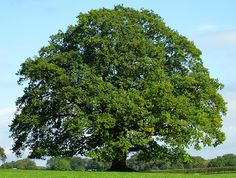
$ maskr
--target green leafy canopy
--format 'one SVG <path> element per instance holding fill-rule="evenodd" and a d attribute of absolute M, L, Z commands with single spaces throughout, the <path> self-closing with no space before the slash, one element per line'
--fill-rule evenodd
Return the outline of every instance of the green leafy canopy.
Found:
<path fill-rule="evenodd" d="M 18 73 L 19 77 L 19 84 L 25 84 L 24 94 L 18 98 L 16 104 L 18 109 L 10 127 L 14 141 L 13 150 L 19 156 L 25 148 L 29 148 L 31 157 L 56 156 L 88 155 L 94 158 L 109 160 L 122 160 L 129 152 L 142 152 L 146 158 L 165 158 L 182 157 L 186 155 L 185 149 L 194 146 L 197 150 L 204 146 L 216 146 L 224 141 L 226 135 L 221 131 L 222 123 L 222 117 L 226 112 L 226 105 L 219 91 L 224 86 L 216 79 L 211 78 L 200 57 L 202 52 L 188 39 L 166 26 L 161 17 L 149 10 L 136 10 L 115 5 L 114 9 L 104 9 L 92 10 L 87 13 L 81 13 L 76 24 L 71 26 L 64 32 L 60 31 L 51 37 L 48 45 L 41 48 L 38 55 L 33 58 L 29 58 L 22 64 Z"/>

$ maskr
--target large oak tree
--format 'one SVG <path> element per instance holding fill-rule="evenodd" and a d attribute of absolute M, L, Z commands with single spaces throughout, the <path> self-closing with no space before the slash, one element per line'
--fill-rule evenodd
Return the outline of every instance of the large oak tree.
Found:
<path fill-rule="evenodd" d="M 225 137 L 221 130 L 222 124 L 222 117 L 226 112 L 225 102 L 219 92 L 224 86 L 215 79 L 210 77 L 208 69 L 204 67 L 201 57 L 201 51 L 188 39 L 165 25 L 161 17 L 151 11 L 145 10 L 136 10 L 117 5 L 114 9 L 106 9 L 92 10 L 87 13 L 81 13 L 76 24 L 71 26 L 64 32 L 60 31 L 51 37 L 48 45 L 41 48 L 38 55 L 33 58 L 29 58 L 22 64 L 18 73 L 19 77 L 19 84 L 24 84 L 25 88 L 23 96 L 19 97 L 16 103 L 18 109 L 10 128 L 14 140 L 13 151 L 19 155 L 27 147 L 30 151 L 30 157 L 39 158 L 46 156 L 71 156 L 79 154 L 86 155 L 94 158 L 112 161 L 111 170 L 127 170 L 126 163 L 126 157 L 131 152 L 139 152 L 147 158 L 183 158 L 186 154 L 185 150 L 191 146 L 199 149 L 203 146 L 216 146 L 224 141 Z"/>

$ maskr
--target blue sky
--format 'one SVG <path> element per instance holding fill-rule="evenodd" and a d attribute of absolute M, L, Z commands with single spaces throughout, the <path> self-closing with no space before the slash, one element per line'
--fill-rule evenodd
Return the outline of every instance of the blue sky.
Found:
<path fill-rule="evenodd" d="M 151 9 L 162 17 L 168 26 L 176 30 L 181 34 L 187 37 L 195 43 L 197 47 L 201 49 L 202 53 L 202 58 L 206 67 L 208 68 L 212 77 L 217 78 L 226 86 L 221 92 L 228 104 L 228 113 L 224 120 L 224 124 L 223 129 L 226 133 L 227 139 L 222 145 L 216 148 L 205 148 L 200 151 L 189 150 L 190 154 L 202 156 L 206 158 L 210 158 L 228 153 L 232 153 L 236 154 L 236 142 L 233 141 L 236 137 L 236 74 L 235 70 L 236 62 L 236 14 L 235 10 L 236 4 L 236 0 L 226 0 L 222 1 L 218 0 L 129 0 L 125 1 L 115 0 L 89 0 L 85 1 L 81 0 L 72 0 L 68 1 L 62 0 L 1 0 L 0 3 L 0 96 L 0 146 L 4 147 L 9 161 L 16 159 L 10 150 L 12 142 L 9 138 L 8 126 L 14 116 L 15 104 L 16 99 L 22 94 L 23 88 L 17 85 L 17 77 L 15 74 L 20 67 L 20 64 L 28 57 L 34 56 L 42 46 L 47 44 L 50 35 L 55 34 L 59 29 L 65 30 L 68 25 L 75 24 L 76 18 L 80 12 L 84 12 L 102 7 L 111 8 L 115 5 L 120 4 L 138 9 L 142 8 Z"/>

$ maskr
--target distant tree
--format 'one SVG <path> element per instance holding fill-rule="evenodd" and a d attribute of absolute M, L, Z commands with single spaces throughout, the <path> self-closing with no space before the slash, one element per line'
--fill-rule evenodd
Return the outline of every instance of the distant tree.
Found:
<path fill-rule="evenodd" d="M 224 162 L 222 158 L 223 157 L 217 156 L 219 157 L 210 160 L 208 164 L 208 167 L 224 167 Z"/>
<path fill-rule="evenodd" d="M 232 154 L 226 154 L 222 156 L 222 157 L 224 161 L 224 163 L 226 167 L 231 166 L 236 166 L 236 155 Z"/>
<path fill-rule="evenodd" d="M 95 158 L 112 162 L 110 170 L 126 171 L 130 170 L 126 164 L 127 155 L 132 152 L 141 152 L 146 156 L 142 158 L 159 159 L 167 158 L 180 159 L 187 159 L 188 155 L 185 150 L 192 145 L 197 149 L 206 146 L 216 146 L 224 142 L 225 136 L 221 130 L 222 124 L 222 117 L 226 112 L 225 102 L 219 92 L 224 86 L 217 80 L 210 77 L 208 70 L 204 67 L 201 57 L 201 51 L 188 39 L 166 26 L 161 17 L 152 11 L 144 10 L 139 11 L 121 6 L 117 6 L 113 9 L 105 9 L 93 10 L 78 16 L 78 23 L 68 27 L 67 32 L 60 32 L 52 36 L 48 46 L 42 47 L 37 57 L 29 58 L 22 64 L 18 73 L 20 77 L 19 84 L 27 83 L 23 95 L 16 101 L 17 111 L 10 127 L 14 141 L 13 150 L 19 156 L 22 150 L 28 147 L 32 158 L 39 158 L 45 156 L 54 156 L 71 157 L 78 154 L 85 155 Z"/>
<path fill-rule="evenodd" d="M 18 160 L 15 162 L 16 166 L 16 168 L 21 169 L 37 169 L 36 163 L 32 160 L 27 158 L 27 159 Z"/>
<path fill-rule="evenodd" d="M 55 170 L 71 170 L 71 167 L 70 160 L 66 158 L 52 158 L 47 161 L 47 165 L 48 169 Z"/>
<path fill-rule="evenodd" d="M 102 162 L 93 160 L 89 158 L 85 158 L 75 157 L 69 158 L 53 157 L 47 161 L 47 168 L 53 170 L 89 170 L 100 171 L 108 169 L 110 167 L 110 163 Z"/>
<path fill-rule="evenodd" d="M 86 160 L 85 164 L 86 164 L 85 168 L 86 166 L 86 170 L 95 170 L 99 169 L 99 167 L 98 163 L 94 161 L 91 159 L 84 159 Z"/>
<path fill-rule="evenodd" d="M 13 168 L 22 169 L 26 169 L 30 170 L 37 169 L 36 163 L 32 160 L 27 158 L 28 159 L 24 159 L 10 162 L 5 163 L 0 167 L 5 168 Z"/>
<path fill-rule="evenodd" d="M 6 162 L 0 166 L 2 167 L 1 168 L 9 169 L 14 168 L 16 168 L 15 163 L 15 161 L 11 161 L 13 162 Z"/>
<path fill-rule="evenodd" d="M 84 158 L 83 161 L 84 161 L 85 169 L 88 170 L 102 171 L 108 169 L 110 166 L 110 162 L 105 162 L 97 161 L 92 159 L 86 158 Z"/>
<path fill-rule="evenodd" d="M 79 157 L 72 157 L 70 160 L 71 169 L 74 170 L 85 170 L 86 168 L 85 167 L 85 163 L 84 159 L 83 159 Z"/>
<path fill-rule="evenodd" d="M 107 161 L 96 161 L 98 165 L 98 169 L 96 170 L 101 171 L 102 171 L 106 170 L 111 167 L 111 162 Z"/>
<path fill-rule="evenodd" d="M 184 167 L 187 168 L 202 168 L 207 167 L 207 160 L 206 160 L 203 158 L 199 156 L 193 156 L 192 158 L 191 156 L 191 161 L 188 163 L 184 164 Z"/>
<path fill-rule="evenodd" d="M 141 171 L 155 169 L 159 169 L 159 167 L 161 163 L 159 162 L 162 162 L 158 160 L 152 161 L 148 160 L 148 161 L 141 159 L 140 158 L 138 154 L 135 154 L 131 156 L 127 161 L 127 165 L 131 168 L 137 171 Z"/>
<path fill-rule="evenodd" d="M 154 170 L 161 169 L 159 170 L 171 169 L 175 169 L 194 168 L 202 168 L 207 167 L 207 160 L 199 156 L 195 156 L 190 158 L 192 159 L 187 162 L 184 162 L 180 160 L 164 160 L 166 159 L 158 160 L 154 160 L 146 161 L 141 158 L 140 159 L 138 154 L 134 154 L 134 155 L 130 157 L 127 161 L 128 166 L 138 171 L 149 170 Z"/>
<path fill-rule="evenodd" d="M 5 162 L 7 158 L 7 157 L 3 148 L 1 146 L 0 148 L 0 160 L 3 162 Z"/>
<path fill-rule="evenodd" d="M 236 166 L 236 155 L 232 154 L 225 154 L 227 155 L 219 156 L 216 158 L 210 160 L 208 164 L 208 167 L 223 167 Z"/>

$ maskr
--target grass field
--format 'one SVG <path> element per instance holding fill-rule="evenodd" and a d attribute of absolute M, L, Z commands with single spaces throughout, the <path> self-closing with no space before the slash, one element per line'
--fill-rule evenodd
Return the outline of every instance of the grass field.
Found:
<path fill-rule="evenodd" d="M 161 173 L 130 173 L 110 172 L 91 172 L 61 171 L 57 171 L 37 170 L 22 170 L 0 169 L 0 178 L 236 178 L 236 173 L 234 174 L 209 174 L 205 175 L 197 174 L 189 174 Z"/>

